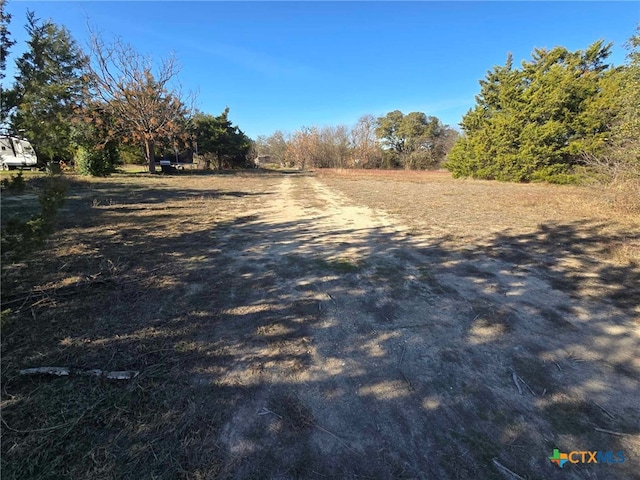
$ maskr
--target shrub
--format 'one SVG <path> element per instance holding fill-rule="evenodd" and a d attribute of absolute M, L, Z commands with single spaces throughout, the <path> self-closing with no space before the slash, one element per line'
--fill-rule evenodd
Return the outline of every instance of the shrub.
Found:
<path fill-rule="evenodd" d="M 579 184 L 581 177 L 574 172 L 574 169 L 570 169 L 562 165 L 555 164 L 542 167 L 535 171 L 531 175 L 531 180 L 563 185 L 574 184 Z"/>
<path fill-rule="evenodd" d="M 0 244 L 3 256 L 15 260 L 42 246 L 47 237 L 54 231 L 58 210 L 64 202 L 68 185 L 60 176 L 50 176 L 39 196 L 39 201 L 41 208 L 41 212 L 26 221 L 15 218 L 10 218 L 3 227 L 0 236 Z"/>
<path fill-rule="evenodd" d="M 75 163 L 76 169 L 81 175 L 100 176 L 107 176 L 115 171 L 115 167 L 118 161 L 118 153 L 115 147 L 107 145 L 103 148 L 91 148 L 79 147 L 75 156 Z"/>
<path fill-rule="evenodd" d="M 18 193 L 22 193 L 25 189 L 26 185 L 23 175 L 22 171 L 18 171 L 17 175 L 13 175 L 12 174 L 10 178 L 6 178 L 2 180 L 2 188 L 12 192 Z"/>

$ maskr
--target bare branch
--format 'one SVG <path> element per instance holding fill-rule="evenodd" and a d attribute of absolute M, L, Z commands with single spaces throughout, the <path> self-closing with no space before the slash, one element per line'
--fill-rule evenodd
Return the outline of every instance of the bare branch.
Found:
<path fill-rule="evenodd" d="M 193 110 L 193 96 L 186 97 L 189 105 L 185 104 L 178 79 L 180 67 L 176 58 L 172 55 L 161 60 L 155 69 L 152 59 L 142 55 L 118 38 L 107 44 L 102 37 L 90 29 L 90 45 L 92 56 L 91 69 L 91 97 L 94 103 L 93 110 L 109 118 L 113 126 L 111 132 L 122 137 L 121 139 L 143 144 L 150 170 L 154 171 L 154 144 L 183 136 L 187 119 Z"/>

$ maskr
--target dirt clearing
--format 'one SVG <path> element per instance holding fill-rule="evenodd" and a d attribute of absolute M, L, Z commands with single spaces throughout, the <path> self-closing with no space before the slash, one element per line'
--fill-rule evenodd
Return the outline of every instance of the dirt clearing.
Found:
<path fill-rule="evenodd" d="M 186 176 L 118 175 L 107 180 L 75 181 L 59 226 L 46 250 L 4 271 L 2 347 L 3 475 L 7 478 L 452 478 L 515 478 L 498 464 L 527 479 L 640 478 L 640 221 L 632 216 L 620 216 L 579 188 L 455 181 L 447 175 L 342 175 L 326 172 Z M 19 368 L 55 366 L 141 371 L 136 379 L 123 383 L 87 377 L 19 377 Z M 548 460 L 556 448 L 562 452 L 583 451 L 624 452 L 624 463 L 554 465 Z"/>

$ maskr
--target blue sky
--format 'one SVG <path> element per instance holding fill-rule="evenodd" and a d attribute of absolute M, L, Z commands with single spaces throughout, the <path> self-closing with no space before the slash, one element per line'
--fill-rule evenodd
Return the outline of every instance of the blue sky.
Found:
<path fill-rule="evenodd" d="M 184 90 L 198 91 L 197 107 L 206 113 L 219 114 L 229 105 L 231 120 L 250 136 L 268 135 L 277 130 L 292 131 L 303 126 L 353 125 L 362 114 L 382 115 L 392 110 L 421 111 L 455 127 L 474 102 L 480 80 L 493 65 L 504 64 L 508 51 L 513 53 L 516 64 L 529 59 L 533 48 L 562 45 L 572 50 L 583 49 L 598 39 L 615 42 L 610 62 L 619 65 L 625 62 L 624 42 L 633 34 L 640 19 L 640 2 L 256 2 L 127 2 L 60 1 L 36 2 L 9 0 L 6 10 L 13 15 L 10 31 L 19 43 L 12 51 L 15 55 L 24 49 L 26 9 L 34 10 L 38 18 L 49 18 L 68 29 L 83 48 L 88 38 L 87 21 L 107 39 L 116 34 L 140 52 L 159 59 L 175 52 L 182 66 L 180 78 Z"/>

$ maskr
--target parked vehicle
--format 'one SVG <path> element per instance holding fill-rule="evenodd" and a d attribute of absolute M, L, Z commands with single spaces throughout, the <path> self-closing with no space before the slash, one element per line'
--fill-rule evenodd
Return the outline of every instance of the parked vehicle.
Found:
<path fill-rule="evenodd" d="M 171 155 L 165 155 L 156 160 L 159 164 L 163 173 L 170 173 L 176 170 L 183 170 L 187 168 L 194 168 L 194 153 L 191 149 L 187 149 L 179 152 L 177 151 Z"/>
<path fill-rule="evenodd" d="M 36 167 L 38 160 L 35 152 L 32 146 L 28 140 L 14 136 L 8 135 L 0 135 L 0 169 L 7 170 L 20 167 L 25 168 L 32 168 Z"/>

